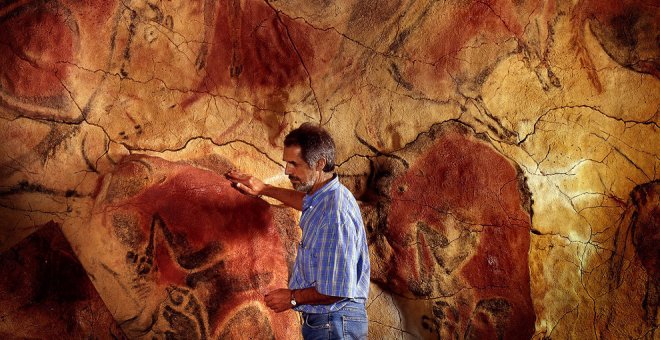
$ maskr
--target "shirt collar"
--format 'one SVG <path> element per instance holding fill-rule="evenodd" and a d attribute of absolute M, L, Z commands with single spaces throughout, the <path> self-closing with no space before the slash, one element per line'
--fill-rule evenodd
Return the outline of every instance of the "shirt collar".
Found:
<path fill-rule="evenodd" d="M 303 199 L 303 211 L 307 209 L 314 202 L 324 196 L 324 194 L 336 188 L 339 184 L 338 175 L 335 173 L 329 182 L 322 187 L 311 195 L 306 194 Z"/>

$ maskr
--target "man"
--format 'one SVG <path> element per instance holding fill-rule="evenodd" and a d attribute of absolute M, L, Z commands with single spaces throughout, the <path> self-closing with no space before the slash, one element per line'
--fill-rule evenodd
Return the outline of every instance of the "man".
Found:
<path fill-rule="evenodd" d="M 368 294 L 370 279 L 370 264 L 366 239 L 363 223 L 357 202 L 348 189 L 339 182 L 337 175 L 333 173 L 335 165 L 335 144 L 328 132 L 317 126 L 305 123 L 285 136 L 283 158 L 286 164 L 285 170 L 295 190 L 275 187 L 264 183 L 254 177 L 232 171 L 226 175 L 240 191 L 252 195 L 266 195 L 279 200 L 285 204 L 302 212 L 300 223 L 302 237 L 289 281 L 289 287 L 275 290 L 265 295 L 266 305 L 278 313 L 292 308 L 302 313 L 303 323 L 302 331 L 304 339 L 363 339 L 367 337 L 368 324 L 365 305 Z"/>

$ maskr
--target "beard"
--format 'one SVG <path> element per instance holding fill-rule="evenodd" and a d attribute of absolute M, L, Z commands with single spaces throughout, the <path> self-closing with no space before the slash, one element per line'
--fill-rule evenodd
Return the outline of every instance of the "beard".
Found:
<path fill-rule="evenodd" d="M 311 190 L 314 184 L 314 179 L 310 179 L 309 181 L 305 182 L 301 181 L 300 178 L 295 177 L 293 176 L 289 176 L 289 178 L 292 184 L 293 188 L 297 191 L 307 193 Z"/>

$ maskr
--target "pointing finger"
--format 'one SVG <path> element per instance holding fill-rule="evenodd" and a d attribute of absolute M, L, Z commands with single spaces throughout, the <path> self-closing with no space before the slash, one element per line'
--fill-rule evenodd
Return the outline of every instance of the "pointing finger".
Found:
<path fill-rule="evenodd" d="M 245 177 L 245 175 L 237 171 L 233 170 L 231 171 L 230 171 L 225 174 L 226 176 L 226 177 L 234 179 L 241 179 Z"/>

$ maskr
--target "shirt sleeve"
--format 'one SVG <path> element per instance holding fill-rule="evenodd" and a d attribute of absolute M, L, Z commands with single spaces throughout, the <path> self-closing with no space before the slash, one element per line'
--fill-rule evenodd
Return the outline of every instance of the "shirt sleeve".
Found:
<path fill-rule="evenodd" d="M 356 293 L 357 279 L 357 258 L 358 254 L 356 244 L 356 235 L 350 223 L 340 223 L 337 222 L 324 225 L 320 228 L 319 240 L 317 252 L 318 256 L 318 264 L 316 276 L 316 288 L 319 293 L 331 296 L 340 297 L 353 298 Z"/>

